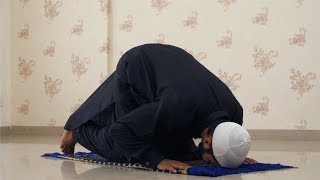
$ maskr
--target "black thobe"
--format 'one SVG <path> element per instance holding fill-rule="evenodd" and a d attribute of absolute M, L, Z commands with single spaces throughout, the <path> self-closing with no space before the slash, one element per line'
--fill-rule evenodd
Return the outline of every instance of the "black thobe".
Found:
<path fill-rule="evenodd" d="M 201 64 L 191 55 L 182 49 L 171 45 L 155 44 L 145 44 L 131 49 L 124 54 L 119 61 L 116 69 L 73 114 L 69 118 L 65 126 L 65 130 L 72 130 L 76 140 L 85 147 L 105 157 L 115 161 L 143 162 L 154 168 L 162 159 L 169 158 L 179 160 L 192 160 L 200 158 L 192 138 L 199 138 L 202 131 L 210 125 L 214 128 L 222 122 L 231 121 L 242 125 L 243 109 L 227 86 L 218 78 Z"/>

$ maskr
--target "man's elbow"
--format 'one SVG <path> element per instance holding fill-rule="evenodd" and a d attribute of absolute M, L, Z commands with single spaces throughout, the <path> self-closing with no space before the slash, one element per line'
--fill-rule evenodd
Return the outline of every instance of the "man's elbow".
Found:
<path fill-rule="evenodd" d="M 109 136 L 113 138 L 113 139 L 117 137 L 119 134 L 120 129 L 118 125 L 116 123 L 112 125 L 111 126 L 108 131 L 109 132 L 107 132 Z"/>
<path fill-rule="evenodd" d="M 114 140 L 118 142 L 128 141 L 126 140 L 130 139 L 131 135 L 130 136 L 128 128 L 124 125 L 116 122 L 112 125 L 111 126 L 108 131 L 108 135 Z"/>

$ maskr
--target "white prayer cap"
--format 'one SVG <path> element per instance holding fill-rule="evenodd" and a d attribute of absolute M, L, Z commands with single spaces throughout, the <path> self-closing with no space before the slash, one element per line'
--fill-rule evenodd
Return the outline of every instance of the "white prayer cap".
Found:
<path fill-rule="evenodd" d="M 216 159 L 222 167 L 231 168 L 236 168 L 240 166 L 243 162 L 249 152 L 251 139 L 249 134 L 245 128 L 236 123 L 230 122 L 225 122 L 218 125 L 214 131 L 213 135 L 212 144 L 213 153 Z"/>

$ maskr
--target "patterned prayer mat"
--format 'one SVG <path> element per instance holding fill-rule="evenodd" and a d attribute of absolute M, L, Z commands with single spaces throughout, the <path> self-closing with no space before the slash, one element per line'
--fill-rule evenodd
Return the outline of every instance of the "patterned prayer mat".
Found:
<path fill-rule="evenodd" d="M 242 164 L 240 167 L 233 169 L 218 167 L 214 167 L 210 166 L 204 161 L 189 161 L 184 163 L 186 163 L 192 166 L 192 167 L 185 169 L 178 169 L 177 174 L 193 175 L 202 176 L 208 176 L 215 177 L 234 174 L 247 173 L 253 172 L 264 171 L 284 169 L 296 168 L 292 166 L 287 166 L 279 164 L 258 163 L 256 164 Z M 66 159 L 70 160 L 79 161 L 83 161 L 93 163 L 123 167 L 141 169 L 160 172 L 171 173 L 167 170 L 153 169 L 147 168 L 145 164 L 135 163 L 123 163 L 110 161 L 98 155 L 91 152 L 87 153 L 88 152 L 76 152 L 73 157 L 68 156 L 58 153 L 48 153 L 41 156 L 46 157 Z"/>

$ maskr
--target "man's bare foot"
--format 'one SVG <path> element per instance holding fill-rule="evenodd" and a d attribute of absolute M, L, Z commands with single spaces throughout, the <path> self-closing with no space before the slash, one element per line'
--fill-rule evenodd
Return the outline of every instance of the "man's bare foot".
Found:
<path fill-rule="evenodd" d="M 65 130 L 63 135 L 61 139 L 60 148 L 63 153 L 67 155 L 73 155 L 74 153 L 74 152 L 76 141 L 73 140 L 72 135 L 72 131 L 69 131 Z"/>

